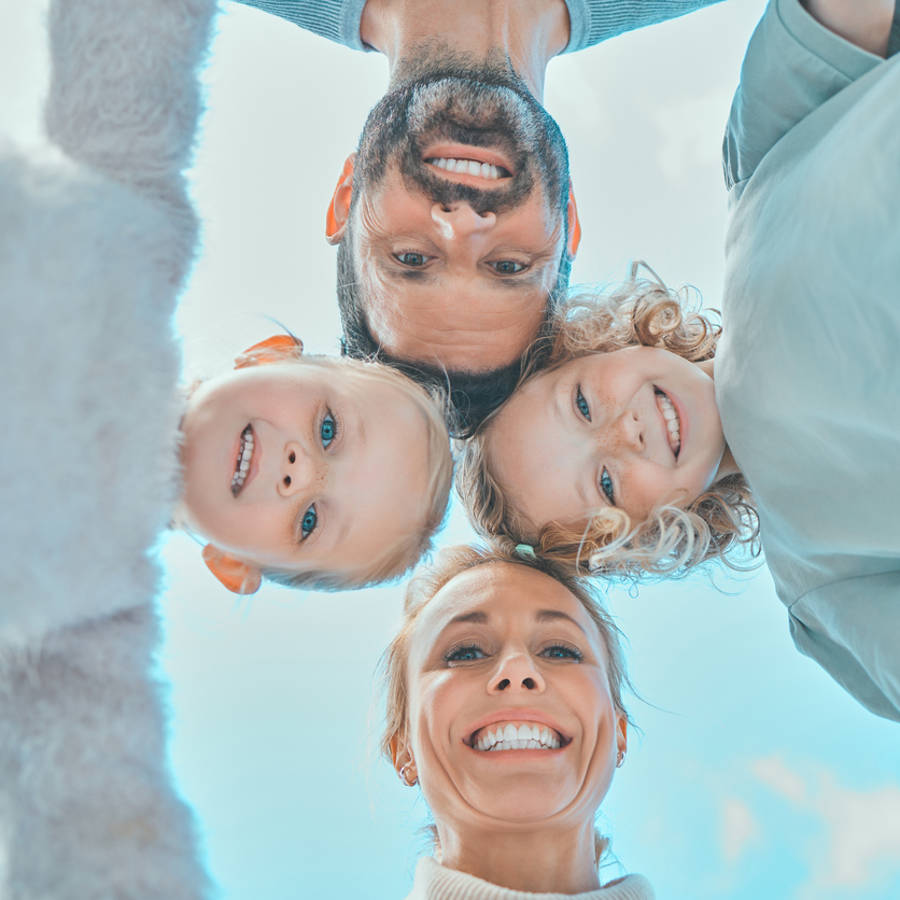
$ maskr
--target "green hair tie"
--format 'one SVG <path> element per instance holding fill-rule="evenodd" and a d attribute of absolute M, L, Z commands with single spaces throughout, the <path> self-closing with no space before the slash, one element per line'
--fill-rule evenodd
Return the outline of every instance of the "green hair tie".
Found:
<path fill-rule="evenodd" d="M 516 544 L 515 552 L 523 557 L 527 557 L 532 559 L 536 559 L 536 554 L 533 546 L 525 543 Z"/>

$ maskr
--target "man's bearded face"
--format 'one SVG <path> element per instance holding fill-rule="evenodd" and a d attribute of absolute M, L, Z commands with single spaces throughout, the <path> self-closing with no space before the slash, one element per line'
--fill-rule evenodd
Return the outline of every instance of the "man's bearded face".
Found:
<path fill-rule="evenodd" d="M 549 298 L 557 285 L 561 262 L 566 263 L 566 210 L 569 186 L 567 153 L 560 129 L 523 85 L 507 73 L 487 69 L 432 72 L 398 86 L 378 103 L 367 120 L 355 163 L 349 228 L 345 236 L 359 283 L 362 307 L 371 333 L 389 355 L 454 370 L 485 371 L 512 363 L 528 347 L 547 315 Z"/>

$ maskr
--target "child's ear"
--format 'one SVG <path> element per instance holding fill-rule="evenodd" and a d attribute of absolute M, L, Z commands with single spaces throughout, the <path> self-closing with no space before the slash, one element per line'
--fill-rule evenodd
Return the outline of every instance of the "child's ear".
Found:
<path fill-rule="evenodd" d="M 202 550 L 202 558 L 211 572 L 226 588 L 234 593 L 245 595 L 255 593 L 261 585 L 261 573 L 259 568 L 236 559 L 220 550 L 211 544 L 207 544 Z"/>
<path fill-rule="evenodd" d="M 573 190 L 572 185 L 570 180 L 566 213 L 568 228 L 567 253 L 573 259 L 577 253 L 581 238 L 582 232 Z"/>
<path fill-rule="evenodd" d="M 282 362 L 301 357 L 303 350 L 303 343 L 298 338 L 288 334 L 279 334 L 253 345 L 235 358 L 234 369 L 239 369 L 262 364 Z"/>
<path fill-rule="evenodd" d="M 349 216 L 352 194 L 352 183 L 356 153 L 354 152 L 347 157 L 328 207 L 326 211 L 326 227 L 325 231 L 326 241 L 332 245 L 336 245 L 342 240 Z"/>

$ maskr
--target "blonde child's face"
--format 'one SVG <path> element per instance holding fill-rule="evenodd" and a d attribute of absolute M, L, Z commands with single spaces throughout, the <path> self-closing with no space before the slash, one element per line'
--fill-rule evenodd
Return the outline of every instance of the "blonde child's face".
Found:
<path fill-rule="evenodd" d="M 666 350 L 637 346 L 608 353 L 595 353 L 572 360 L 527 382 L 514 394 L 489 426 L 486 448 L 493 472 L 534 537 L 549 522 L 573 523 L 582 521 L 606 507 L 619 507 L 636 523 L 644 521 L 654 508 L 667 502 L 685 506 L 709 486 L 719 471 L 726 445 L 716 404 L 710 364 L 694 364 Z"/>
<path fill-rule="evenodd" d="M 402 537 L 421 528 L 428 481 L 426 419 L 405 394 L 393 385 L 350 372 L 343 364 L 331 365 L 306 361 L 272 364 L 239 370 L 201 384 L 191 396 L 182 422 L 184 485 L 180 516 L 183 523 L 235 558 L 265 568 L 350 574 L 365 572 Z"/>

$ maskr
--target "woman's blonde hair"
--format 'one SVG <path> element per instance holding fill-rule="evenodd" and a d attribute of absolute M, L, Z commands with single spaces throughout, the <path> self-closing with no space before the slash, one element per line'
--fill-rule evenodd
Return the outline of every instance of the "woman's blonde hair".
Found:
<path fill-rule="evenodd" d="M 580 603 L 596 625 L 606 653 L 606 668 L 610 693 L 615 709 L 632 724 L 624 705 L 623 692 L 632 687 L 626 668 L 620 630 L 604 607 L 590 582 L 573 578 L 552 561 L 531 555 L 525 556 L 506 548 L 459 545 L 442 549 L 431 563 L 418 569 L 408 583 L 405 595 L 402 625 L 384 653 L 379 666 L 385 697 L 384 727 L 379 747 L 389 762 L 393 762 L 392 745 L 395 739 L 406 740 L 409 712 L 409 698 L 407 663 L 412 636 L 421 613 L 438 592 L 457 576 L 468 570 L 491 563 L 504 563 L 523 566 L 553 578 L 569 591 Z M 598 863 L 608 848 L 609 840 L 595 832 L 595 859 Z M 429 829 L 433 842 L 437 842 L 436 831 L 432 825 Z"/>
<path fill-rule="evenodd" d="M 722 477 L 683 509 L 672 505 L 660 506 L 645 521 L 634 524 L 623 510 L 607 507 L 588 519 L 575 523 L 550 522 L 542 526 L 535 540 L 494 473 L 489 448 L 492 423 L 497 410 L 463 446 L 457 474 L 457 492 L 469 512 L 476 530 L 487 539 L 502 537 L 514 543 L 534 543 L 534 551 L 575 574 L 621 576 L 634 580 L 645 574 L 673 576 L 682 575 L 701 562 L 717 557 L 733 568 L 744 568 L 728 555 L 743 545 L 753 557 L 759 554 L 757 515 L 746 480 L 740 473 Z M 526 354 L 518 388 L 536 376 L 552 370 L 573 359 L 595 353 L 607 353 L 635 345 L 662 348 L 694 363 L 713 358 L 722 328 L 692 304 L 689 287 L 671 291 L 646 264 L 633 264 L 630 279 L 609 293 L 577 289 L 559 309 L 550 336 L 535 342 Z M 652 277 L 638 278 L 642 266 Z"/>
<path fill-rule="evenodd" d="M 408 572 L 431 547 L 433 536 L 445 518 L 453 473 L 453 462 L 445 416 L 446 399 L 438 389 L 422 387 L 407 376 L 382 363 L 339 357 L 300 355 L 298 350 L 296 358 L 304 363 L 337 368 L 359 381 L 379 381 L 400 391 L 422 414 L 426 427 L 425 451 L 429 473 L 429 479 L 423 499 L 423 514 L 417 523 L 412 523 L 404 538 L 395 542 L 380 556 L 371 560 L 365 570 L 353 574 L 318 571 L 295 572 L 288 570 L 265 568 L 262 573 L 268 580 L 290 587 L 318 590 L 343 590 L 360 588 L 398 578 Z"/>

